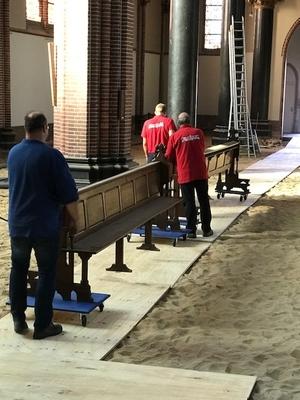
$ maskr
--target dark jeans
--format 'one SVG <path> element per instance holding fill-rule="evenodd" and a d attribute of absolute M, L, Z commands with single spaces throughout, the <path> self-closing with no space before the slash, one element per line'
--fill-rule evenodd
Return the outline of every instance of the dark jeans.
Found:
<path fill-rule="evenodd" d="M 147 161 L 148 163 L 152 161 L 155 155 L 155 153 L 148 153 L 147 156 Z"/>
<path fill-rule="evenodd" d="M 197 210 L 195 202 L 195 189 L 196 191 L 200 207 L 201 226 L 203 233 L 209 232 L 211 228 L 211 218 L 212 220 L 208 191 L 208 180 L 197 180 L 182 184 L 181 185 L 181 190 L 182 192 L 187 220 L 187 228 L 195 232 L 197 228 Z"/>
<path fill-rule="evenodd" d="M 10 282 L 9 293 L 11 305 L 11 312 L 14 319 L 25 320 L 25 311 L 27 307 L 27 275 L 30 263 L 30 257 L 32 249 L 34 250 L 37 263 L 39 276 L 35 296 L 35 321 L 34 325 L 36 330 L 41 330 L 47 327 L 52 320 L 53 314 L 52 303 L 55 291 L 56 266 L 58 258 L 59 242 L 59 238 L 43 239 L 31 239 L 24 237 L 13 237 L 11 240 L 11 258 L 12 264 L 10 276 Z"/>

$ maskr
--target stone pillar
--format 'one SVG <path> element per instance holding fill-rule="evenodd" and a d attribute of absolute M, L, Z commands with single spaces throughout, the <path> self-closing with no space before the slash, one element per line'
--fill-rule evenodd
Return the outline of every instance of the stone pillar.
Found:
<path fill-rule="evenodd" d="M 161 3 L 161 43 L 160 52 L 159 85 L 159 97 L 160 101 L 163 101 L 164 93 L 164 83 L 165 77 L 164 70 L 165 58 L 166 48 L 168 37 L 169 16 L 170 6 L 170 0 L 162 0 Z"/>
<path fill-rule="evenodd" d="M 131 136 L 132 93 L 132 68 L 134 13 L 134 7 L 133 0 L 108 0 L 104 1 L 84 0 L 61 0 L 55 3 L 55 34 L 54 41 L 56 48 L 57 60 L 57 105 L 54 111 L 54 145 L 61 150 L 67 159 L 74 176 L 79 183 L 85 184 L 111 176 L 128 169 L 130 164 Z"/>
<path fill-rule="evenodd" d="M 194 121 L 195 111 L 197 109 L 196 100 L 197 66 L 198 58 L 198 41 L 199 11 L 199 0 L 171 0 L 170 25 L 169 58 L 168 98 L 168 113 L 175 121 L 179 113 L 185 111 L 189 113 L 191 117 L 191 121 Z"/>
<path fill-rule="evenodd" d="M 250 0 L 254 8 L 255 18 L 255 28 L 254 51 L 253 63 L 252 86 L 251 109 L 251 118 L 253 119 L 254 125 L 258 123 L 257 129 L 262 135 L 264 130 L 263 126 L 267 124 L 268 117 L 269 95 L 270 74 L 271 66 L 272 39 L 273 27 L 273 20 L 274 6 L 277 0 Z"/>
<path fill-rule="evenodd" d="M 143 114 L 144 106 L 144 71 L 145 49 L 145 32 L 146 10 L 146 6 L 149 2 L 149 0 L 137 0 L 137 27 L 136 50 L 136 80 L 135 84 L 136 89 L 135 110 L 136 115 L 140 116 Z"/>
<path fill-rule="evenodd" d="M 10 41 L 9 18 L 9 0 L 2 0 L 0 3 L 0 129 L 3 130 L 7 129 L 11 127 L 11 113 L 10 90 Z"/>
<path fill-rule="evenodd" d="M 233 15 L 235 21 L 240 21 L 245 14 L 245 0 L 225 0 L 223 6 L 223 19 L 222 38 L 220 54 L 220 87 L 218 109 L 218 124 L 215 130 L 217 132 L 226 140 L 227 136 L 230 106 L 230 81 L 229 52 L 228 33 Z"/>

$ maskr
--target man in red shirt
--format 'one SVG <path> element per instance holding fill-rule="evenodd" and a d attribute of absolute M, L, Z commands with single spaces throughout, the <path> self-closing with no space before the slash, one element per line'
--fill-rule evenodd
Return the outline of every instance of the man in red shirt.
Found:
<path fill-rule="evenodd" d="M 197 224 L 197 211 L 195 201 L 195 190 L 196 190 L 199 203 L 202 229 L 204 238 L 213 235 L 211 227 L 211 212 L 208 191 L 208 175 L 205 156 L 204 152 L 205 148 L 204 135 L 202 129 L 193 128 L 190 124 L 190 116 L 185 112 L 179 114 L 177 124 L 180 128 L 170 138 L 167 147 L 166 154 L 166 158 L 177 165 L 178 183 L 180 184 L 184 202 L 187 220 L 187 228 L 192 230 L 188 237 L 196 238 Z"/>
<path fill-rule="evenodd" d="M 166 108 L 165 104 L 160 103 L 155 106 L 155 116 L 144 123 L 141 135 L 143 139 L 143 149 L 147 160 L 149 163 L 153 159 L 157 145 L 162 144 L 166 146 L 168 142 L 170 136 L 175 132 L 176 128 L 173 119 L 166 117 Z"/>

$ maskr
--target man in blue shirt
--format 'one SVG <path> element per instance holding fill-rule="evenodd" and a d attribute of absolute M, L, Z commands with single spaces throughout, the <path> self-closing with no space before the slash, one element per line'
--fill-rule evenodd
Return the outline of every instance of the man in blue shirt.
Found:
<path fill-rule="evenodd" d="M 39 112 L 30 112 L 25 117 L 25 138 L 11 149 L 8 156 L 9 202 L 9 230 L 11 241 L 11 269 L 9 293 L 15 332 L 22 334 L 28 330 L 25 313 L 27 305 L 27 275 L 30 264 L 30 257 L 33 248 L 37 263 L 39 276 L 35 296 L 35 317 L 33 339 L 42 339 L 49 336 L 54 336 L 62 332 L 62 325 L 52 323 L 53 312 L 52 305 L 55 289 L 56 268 L 59 251 L 59 233 L 62 221 L 61 209 L 63 205 L 68 213 L 74 229 L 77 218 L 77 205 L 78 195 L 76 186 L 64 157 L 59 151 L 47 145 L 48 127 L 46 116 Z"/>

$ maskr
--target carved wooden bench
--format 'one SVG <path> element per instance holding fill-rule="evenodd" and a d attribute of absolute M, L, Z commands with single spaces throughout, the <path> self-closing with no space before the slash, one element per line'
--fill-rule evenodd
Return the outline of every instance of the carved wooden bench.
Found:
<path fill-rule="evenodd" d="M 218 179 L 215 190 L 217 193 L 217 198 L 225 197 L 225 193 L 236 194 L 240 195 L 240 201 L 246 200 L 249 193 L 249 179 L 240 179 L 238 170 L 239 152 L 239 142 L 233 141 L 225 143 L 207 148 L 205 152 L 207 163 L 209 177 L 218 174 Z M 226 179 L 222 180 L 222 175 L 223 173 Z"/>
<path fill-rule="evenodd" d="M 96 254 L 115 242 L 115 263 L 107 270 L 127 272 L 132 272 L 124 262 L 124 238 L 137 227 L 145 225 L 145 232 L 144 243 L 138 248 L 149 250 L 158 250 L 152 242 L 152 224 L 154 219 L 168 218 L 168 211 L 176 209 L 174 215 L 178 217 L 181 206 L 181 199 L 177 188 L 169 189 L 170 180 L 172 176 L 170 172 L 170 166 L 162 161 L 157 161 L 79 189 L 79 217 L 77 223 L 77 233 L 72 237 L 62 230 L 62 249 L 59 258 L 56 290 L 64 300 L 70 300 L 72 291 L 76 293 L 77 301 L 87 302 L 91 300 L 91 291 L 88 279 L 88 263 L 93 254 Z M 225 190 L 220 175 L 225 172 L 226 176 L 235 171 L 235 164 L 238 159 L 239 147 L 238 142 L 229 142 L 225 144 L 211 147 L 206 150 L 206 154 L 209 176 L 219 173 L 219 179 L 217 185 L 222 185 L 219 190 Z M 79 283 L 74 282 L 74 253 L 79 255 L 81 262 L 81 279 Z M 34 293 L 36 273 L 29 273 L 29 292 Z M 173 228 L 176 229 L 176 221 Z M 164 220 L 161 225 L 165 224 Z"/>
<path fill-rule="evenodd" d="M 77 301 L 89 301 L 91 294 L 90 286 L 88 280 L 88 263 L 93 254 L 96 254 L 115 242 L 115 262 L 108 270 L 115 271 L 132 272 L 124 262 L 124 238 L 134 229 L 142 225 L 146 225 L 146 233 L 143 244 L 138 248 L 149 250 L 158 250 L 152 242 L 152 219 L 171 209 L 181 202 L 180 198 L 171 196 L 168 190 L 169 176 L 168 167 L 161 162 L 157 161 L 79 189 L 79 218 L 77 222 L 77 233 L 71 238 L 64 232 L 62 236 L 62 251 L 60 255 L 56 288 L 58 292 L 66 300 L 70 299 L 72 290 L 77 294 Z M 81 260 L 81 283 L 74 283 L 74 253 L 78 254 Z"/>

